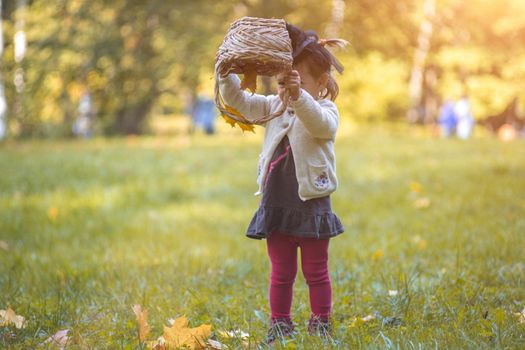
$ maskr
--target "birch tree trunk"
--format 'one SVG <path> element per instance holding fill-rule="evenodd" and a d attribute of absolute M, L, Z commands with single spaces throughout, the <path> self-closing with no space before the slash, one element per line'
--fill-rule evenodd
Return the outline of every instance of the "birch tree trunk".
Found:
<path fill-rule="evenodd" d="M 430 41 L 433 29 L 433 22 L 436 10 L 435 7 L 435 0 L 424 0 L 423 10 L 424 14 L 423 20 L 420 26 L 417 42 L 417 46 L 414 58 L 409 85 L 409 94 L 411 105 L 407 116 L 409 123 L 414 123 L 426 120 L 426 109 L 423 103 L 423 90 L 425 65 L 430 46 Z"/>
<path fill-rule="evenodd" d="M 3 32 L 2 9 L 3 4 L 2 0 L 0 0 L 0 140 L 6 137 L 7 131 L 7 105 L 5 96 L 5 92 L 3 76 L 2 68 L 3 66 L 3 50 L 4 46 L 3 39 Z"/>
<path fill-rule="evenodd" d="M 22 119 L 23 117 L 23 95 L 25 83 L 24 72 L 21 64 L 26 52 L 27 42 L 25 30 L 25 13 L 27 4 L 27 0 L 17 0 L 17 3 L 15 15 L 15 32 L 13 40 L 14 44 L 14 55 L 17 66 L 14 79 L 15 88 L 17 93 L 15 99 L 13 111 L 17 118 Z"/>
<path fill-rule="evenodd" d="M 326 37 L 329 38 L 337 38 L 339 35 L 344 21 L 345 13 L 345 9 L 346 5 L 344 0 L 332 0 L 332 8 L 331 19 L 325 31 Z"/>

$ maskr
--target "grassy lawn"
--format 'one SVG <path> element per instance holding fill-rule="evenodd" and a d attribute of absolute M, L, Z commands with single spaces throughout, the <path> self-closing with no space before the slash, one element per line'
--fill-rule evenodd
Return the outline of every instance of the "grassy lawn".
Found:
<path fill-rule="evenodd" d="M 203 135 L 82 141 L 33 141 L 0 143 L 0 269 L 0 309 L 10 308 L 26 318 L 26 328 L 0 327 L 0 349 L 45 349 L 44 340 L 59 330 L 70 329 L 70 349 L 140 349 L 132 306 L 137 303 L 148 309 L 152 340 L 160 336 L 167 319 L 186 314 L 192 327 L 208 322 L 214 331 L 239 329 L 250 334 L 248 348 L 253 349 L 266 333 L 269 264 L 265 243 L 245 238 L 243 233 L 259 201 L 254 196 L 257 158 L 262 132 L 259 128 L 257 135 L 243 135 L 236 131 L 209 138 Z M 357 128 L 341 133 L 336 146 L 340 187 L 333 197 L 333 205 L 347 231 L 332 241 L 330 263 L 333 288 L 336 343 L 328 345 L 304 334 L 309 312 L 307 289 L 302 276 L 297 277 L 293 309 L 299 335 L 286 349 L 331 349 L 522 349 L 525 345 L 525 326 L 516 314 L 525 308 L 525 141 L 504 144 L 483 136 L 468 141 L 433 139 L 415 129 Z M 231 349 L 241 348 L 240 340 L 216 336 Z M 370 315 L 375 318 L 367 322 L 360 319 Z"/>

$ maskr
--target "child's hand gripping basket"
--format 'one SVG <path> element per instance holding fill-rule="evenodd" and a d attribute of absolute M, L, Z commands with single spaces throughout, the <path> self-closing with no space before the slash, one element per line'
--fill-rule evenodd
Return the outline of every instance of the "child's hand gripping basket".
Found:
<path fill-rule="evenodd" d="M 225 119 L 233 126 L 237 123 L 244 130 L 253 130 L 252 124 L 262 124 L 282 114 L 286 108 L 286 102 L 279 111 L 266 115 L 248 119 L 236 110 L 230 106 L 226 105 L 220 94 L 218 83 L 219 76 L 224 77 L 231 73 L 241 74 L 245 75 L 240 85 L 242 89 L 249 88 L 253 94 L 255 92 L 257 75 L 273 76 L 283 71 L 291 70 L 293 60 L 292 53 L 292 44 L 286 26 L 286 22 L 281 19 L 266 19 L 250 17 L 243 17 L 232 24 L 216 56 L 215 75 L 215 104 Z"/>

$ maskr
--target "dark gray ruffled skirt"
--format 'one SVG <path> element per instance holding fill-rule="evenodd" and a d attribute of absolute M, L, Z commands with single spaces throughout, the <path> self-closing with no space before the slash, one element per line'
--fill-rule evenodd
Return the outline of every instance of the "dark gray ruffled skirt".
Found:
<path fill-rule="evenodd" d="M 343 233 L 344 229 L 338 217 L 332 212 L 331 201 L 329 196 L 302 201 L 298 195 L 298 187 L 293 156 L 286 135 L 277 148 L 272 158 L 273 165 L 267 177 L 260 204 L 249 225 L 246 233 L 247 237 L 257 239 L 267 238 L 275 231 L 286 234 L 297 236 L 315 238 L 329 238 Z"/>

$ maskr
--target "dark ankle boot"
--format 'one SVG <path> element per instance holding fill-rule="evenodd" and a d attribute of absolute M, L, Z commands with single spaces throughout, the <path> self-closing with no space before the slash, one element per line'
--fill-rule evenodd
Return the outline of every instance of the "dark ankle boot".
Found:
<path fill-rule="evenodd" d="M 281 340 L 288 337 L 293 337 L 295 333 L 294 328 L 293 321 L 289 318 L 274 318 L 271 319 L 269 328 L 266 336 L 264 340 L 264 344 L 268 345 L 272 345 L 276 340 Z"/>
<path fill-rule="evenodd" d="M 308 325 L 308 334 L 314 336 L 318 336 L 324 339 L 332 339 L 332 322 L 330 317 L 320 317 L 314 314 L 310 319 Z"/>

